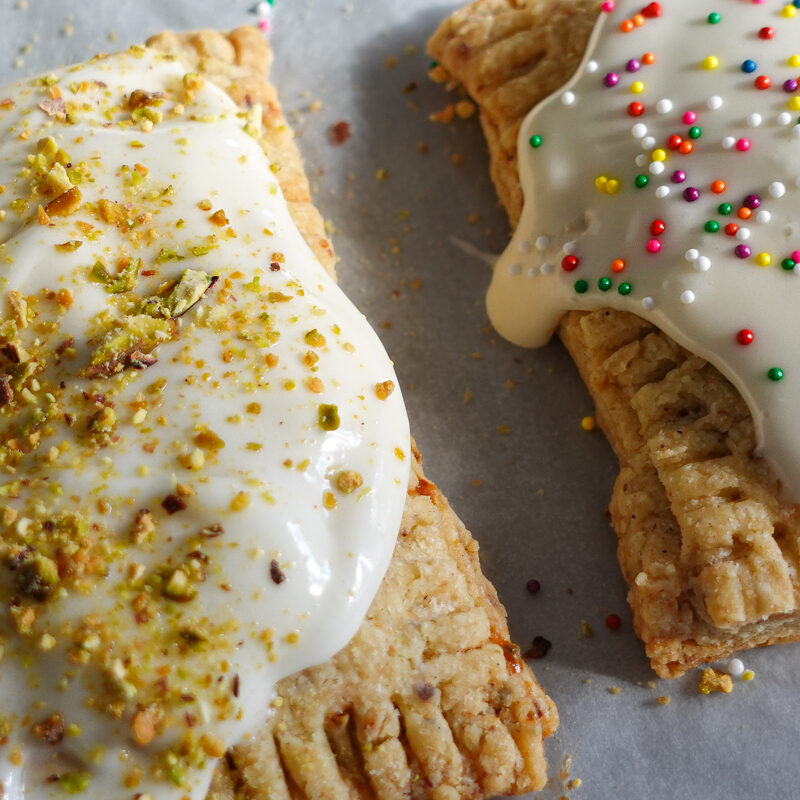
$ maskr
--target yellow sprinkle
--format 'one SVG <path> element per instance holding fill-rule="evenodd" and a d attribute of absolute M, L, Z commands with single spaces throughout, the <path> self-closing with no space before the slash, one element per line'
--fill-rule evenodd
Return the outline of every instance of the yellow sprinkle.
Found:
<path fill-rule="evenodd" d="M 702 63 L 703 68 L 707 70 L 711 70 L 716 69 L 719 65 L 719 60 L 717 56 L 710 55 L 705 58 Z"/>
<path fill-rule="evenodd" d="M 794 5 L 788 4 L 782 8 L 781 12 L 782 16 L 789 18 L 795 17 L 797 13 L 797 9 Z"/>
<path fill-rule="evenodd" d="M 662 162 L 666 160 L 667 156 L 667 152 L 662 148 L 658 148 L 652 152 L 651 157 L 653 161 Z"/>
<path fill-rule="evenodd" d="M 620 187 L 620 183 L 617 179 L 613 179 L 613 178 L 608 180 L 606 184 L 605 189 L 608 194 L 615 194 L 619 191 Z"/>
<path fill-rule="evenodd" d="M 761 252 L 755 257 L 755 261 L 758 266 L 765 267 L 771 265 L 772 258 L 770 254 L 765 252 Z"/>
<path fill-rule="evenodd" d="M 800 54 L 794 54 L 788 58 L 787 61 L 788 66 L 792 67 L 796 67 L 800 66 Z"/>
<path fill-rule="evenodd" d="M 639 94 L 643 92 L 645 88 L 645 84 L 641 81 L 635 81 L 631 86 L 631 92 L 635 94 Z"/>
<path fill-rule="evenodd" d="M 754 670 L 747 669 L 742 675 L 742 681 L 750 681 L 754 679 L 755 675 Z"/>
<path fill-rule="evenodd" d="M 603 191 L 605 189 L 608 179 L 605 175 L 599 175 L 595 180 L 595 187 L 599 190 Z"/>
<path fill-rule="evenodd" d="M 581 423 L 582 430 L 589 431 L 593 430 L 596 426 L 596 419 L 592 416 L 586 416 L 582 418 Z"/>
<path fill-rule="evenodd" d="M 800 96 L 793 96 L 788 102 L 788 108 L 791 110 L 796 111 L 800 110 Z"/>

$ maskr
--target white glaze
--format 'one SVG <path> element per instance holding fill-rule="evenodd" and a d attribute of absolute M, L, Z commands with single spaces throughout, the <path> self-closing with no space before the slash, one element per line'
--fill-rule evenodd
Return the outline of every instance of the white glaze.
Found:
<path fill-rule="evenodd" d="M 758 440 L 794 500 L 800 500 L 800 428 L 797 424 L 796 398 L 800 396 L 800 347 L 797 343 L 799 275 L 781 268 L 781 261 L 800 248 L 800 152 L 798 110 L 787 111 L 788 102 L 799 95 L 783 91 L 783 81 L 800 76 L 800 67 L 787 65 L 788 57 L 800 52 L 800 10 L 794 18 L 781 15 L 781 3 L 761 4 L 736 0 L 662 2 L 663 14 L 624 34 L 619 23 L 642 10 L 641 2 L 622 0 L 611 14 L 601 15 L 580 68 L 567 85 L 532 110 L 521 127 L 518 143 L 520 177 L 526 202 L 514 239 L 496 266 L 487 301 L 490 317 L 502 335 L 525 347 L 545 344 L 565 310 L 611 308 L 635 312 L 658 326 L 682 345 L 710 361 L 737 387 L 752 411 Z M 672 133 L 687 139 L 690 124 L 681 120 L 686 111 L 695 111 L 702 133 L 687 156 L 665 148 Z M 559 265 L 571 241 L 580 263 L 575 271 L 536 269 L 543 262 Z M 745 224 L 735 213 L 749 194 L 758 194 L 764 214 L 754 214 Z M 595 187 L 599 175 L 620 180 L 619 193 L 611 195 Z M 657 60 L 633 73 L 626 71 L 627 61 L 651 52 Z M 521 256 L 520 243 L 542 241 L 547 236 L 548 246 Z M 736 342 L 739 329 L 752 329 L 756 340 L 747 347 Z M 663 219 L 667 231 L 654 238 L 648 229 L 652 220 Z M 764 73 L 772 79 L 770 90 L 756 90 L 753 80 Z M 734 247 L 746 241 L 753 254 L 743 261 L 734 254 Z M 626 113 L 631 101 L 643 102 L 646 112 L 635 118 Z M 700 188 L 700 199 L 688 203 L 682 195 L 686 187 Z M 785 377 L 777 383 L 766 378 L 769 368 L 782 367 Z M 755 257 L 764 251 L 773 257 L 769 267 L 756 266 Z M 709 186 L 719 178 L 728 184 L 724 194 L 713 194 Z M 745 59 L 755 60 L 759 69 L 748 75 L 739 67 Z M 651 255 L 645 247 L 651 237 L 662 241 L 660 252 Z M 711 218 L 720 221 L 720 232 L 705 233 L 704 223 Z M 719 58 L 718 68 L 707 71 L 701 64 L 708 55 Z M 775 29 L 774 39 L 759 39 L 757 32 L 766 25 Z M 572 286 L 579 278 L 588 281 L 588 292 L 578 295 Z M 649 170 L 635 164 L 643 149 L 651 166 L 665 164 Z M 722 231 L 728 221 L 742 226 L 735 238 Z M 615 275 L 609 267 L 616 258 L 625 260 L 625 271 Z M 604 76 L 617 72 L 620 81 L 612 89 L 604 85 Z M 641 173 L 650 178 L 646 188 L 635 188 L 633 179 Z M 600 292 L 598 279 L 611 276 L 614 288 Z M 729 201 L 735 210 L 728 216 L 719 215 L 717 206 Z M 651 159 L 654 147 L 667 150 L 666 162 Z M 743 137 L 752 141 L 748 152 L 737 151 L 736 142 Z M 673 183 L 672 174 L 677 168 L 687 173 L 685 183 Z M 566 89 L 576 96 L 572 105 L 557 101 Z M 541 146 L 533 149 L 528 140 L 536 133 L 544 138 Z M 634 287 L 627 297 L 617 293 L 622 281 Z M 636 95 L 630 88 L 636 80 L 644 82 L 644 91 Z M 722 14 L 718 25 L 706 22 L 710 12 Z M 753 128 L 754 113 L 762 123 Z"/>
<path fill-rule="evenodd" d="M 5 650 L 0 671 L 0 721 L 5 720 L 7 740 L 0 748 L 0 777 L 4 800 L 36 800 L 67 795 L 45 776 L 75 770 L 93 774 L 84 796 L 114 800 L 149 792 L 153 799 L 204 798 L 215 758 L 184 771 L 181 787 L 149 774 L 186 730 L 184 711 L 194 714 L 196 738 L 208 732 L 231 745 L 268 717 L 275 683 L 282 677 L 333 656 L 357 630 L 390 560 L 406 494 L 410 460 L 408 424 L 399 389 L 381 401 L 375 384 L 397 378 L 376 334 L 326 273 L 295 228 L 268 161 L 227 95 L 207 84 L 187 99 L 181 84 L 185 68 L 160 56 L 136 51 L 56 73 L 74 125 L 52 119 L 37 108 L 49 89 L 33 80 L 0 91 L 17 106 L 0 108 L 0 197 L 0 301 L 8 318 L 7 291 L 41 298 L 41 290 L 70 290 L 72 307 L 61 315 L 52 301 L 35 301 L 38 322 L 57 318 L 60 330 L 47 341 L 46 353 L 71 334 L 77 353 L 38 376 L 42 389 L 32 402 L 0 408 L 0 431 L 5 441 L 31 407 L 48 405 L 44 388 L 66 382 L 58 402 L 84 416 L 70 429 L 59 414 L 37 449 L 12 473 L 0 474 L 0 491 L 23 475 L 43 479 L 0 498 L 0 509 L 11 507 L 19 517 L 0 528 L 0 542 L 21 542 L 31 519 L 34 526 L 68 508 L 103 526 L 97 535 L 122 544 L 108 558 L 108 575 L 85 595 L 71 588 L 63 598 L 32 604 L 40 615 L 32 637 L 18 635 L 8 613 L 15 575 L 0 563 L 0 645 Z M 77 376 L 90 357 L 95 315 L 115 307 L 118 297 L 86 278 L 98 258 L 113 272 L 116 257 L 125 251 L 158 274 L 140 277 L 133 293 L 145 297 L 189 267 L 220 276 L 220 282 L 181 320 L 178 339 L 158 346 L 156 365 L 90 381 Z M 165 708 L 176 720 L 145 748 L 134 745 L 129 725 L 139 697 L 131 698 L 120 721 L 84 704 L 101 693 L 98 661 L 111 662 L 128 651 L 148 660 L 134 671 L 146 686 L 154 683 L 158 666 L 170 666 L 169 687 L 197 697 Z M 36 224 L 37 199 L 19 214 L 10 207 L 14 198 L 31 196 L 25 160 L 41 137 L 53 136 L 75 164 L 86 161 L 92 179 L 79 184 L 84 206 L 71 216 L 51 218 L 52 227 Z M 176 566 L 199 542 L 211 563 L 193 602 L 169 604 L 155 591 L 156 618 L 140 626 L 135 623 L 130 600 L 144 590 L 126 582 L 131 563 Z M 118 418 L 118 442 L 90 452 L 80 390 L 109 393 Z M 90 612 L 109 625 L 86 667 L 67 664 L 65 625 L 76 626 Z M 137 243 L 90 211 L 99 198 L 133 202 L 132 216 L 151 212 L 133 231 L 157 230 L 158 238 Z M 159 109 L 165 116 L 149 133 L 124 122 L 132 113 L 118 108 L 134 89 L 169 92 Z M 29 727 L 56 710 L 83 732 L 55 746 L 40 743 Z M 198 469 L 188 469 L 178 460 L 193 452 L 199 423 L 226 443 Z M 128 539 L 137 509 L 151 508 L 158 526 L 153 541 L 134 546 Z M 194 487 L 185 510 L 168 516 L 160 505 L 179 483 Z M 265 329 L 257 315 L 267 309 L 280 339 L 266 347 L 239 338 Z M 137 392 L 151 404 L 146 387 L 165 379 L 161 405 L 135 421 Z M 190 622 L 210 635 L 202 653 L 193 651 L 178 634 Z M 150 171 L 145 182 L 129 192 L 121 167 L 139 162 Z M 318 424 L 319 404 L 336 404 L 342 422 L 328 432 Z M 364 484 L 348 495 L 334 485 L 341 470 L 358 471 Z M 224 209 L 236 238 L 209 222 L 211 212 Z M 215 696 L 229 698 L 231 719 L 216 719 Z M 326 337 L 326 347 L 309 347 L 304 335 L 314 328 Z M 195 257 L 188 250 L 216 234 L 216 247 Z M 207 326 L 215 314 L 234 323 L 228 334 Z M 198 530 L 221 522 L 225 534 L 202 540 Z M 187 255 L 183 261 L 156 261 L 161 248 Z M 138 766 L 143 772 L 137 787 L 125 788 L 121 782 Z M 83 241 L 74 253 L 57 252 L 53 246 L 71 240 Z M 102 233 L 94 241 L 75 225 L 82 219 Z M 269 575 L 273 558 L 286 576 L 278 586 Z M 231 502 L 244 491 L 250 504 L 235 512 Z M 56 646 L 44 653 L 42 638 L 44 632 L 53 634 Z M 268 291 L 292 295 L 288 302 L 270 302 Z M 320 356 L 312 370 L 302 359 L 311 350 Z M 147 195 L 174 186 L 166 202 Z M 321 394 L 306 388 L 311 377 L 322 380 Z M 285 256 L 278 272 L 270 269 L 276 252 Z M 198 675 L 211 674 L 212 689 L 203 689 Z M 33 322 L 21 334 L 29 344 L 35 335 Z M 69 667 L 73 674 L 62 691 L 57 685 Z M 103 81 L 106 87 L 80 87 L 81 82 Z M 278 356 L 279 364 L 267 367 L 265 354 Z M 61 454 L 49 448 L 66 442 L 71 448 Z M 239 677 L 238 699 L 233 696 L 233 676 Z M 57 482 L 64 488 L 59 497 L 49 487 Z M 141 446 L 158 439 L 152 454 Z M 208 198 L 212 211 L 197 207 Z"/>

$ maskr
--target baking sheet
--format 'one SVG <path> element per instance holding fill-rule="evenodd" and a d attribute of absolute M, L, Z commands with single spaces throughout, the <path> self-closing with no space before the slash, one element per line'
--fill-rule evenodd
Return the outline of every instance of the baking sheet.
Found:
<path fill-rule="evenodd" d="M 482 300 L 491 272 L 483 255 L 500 252 L 509 231 L 488 177 L 486 152 L 476 117 L 446 126 L 432 123 L 428 115 L 452 101 L 441 87 L 428 82 L 424 42 L 438 23 L 459 4 L 450 0 L 276 0 L 272 13 L 275 79 L 300 141 L 318 206 L 330 222 L 343 286 L 377 328 L 396 364 L 427 473 L 440 485 L 481 544 L 484 568 L 508 609 L 512 634 L 525 651 L 535 635 L 553 642 L 547 657 L 532 663 L 536 676 L 559 706 L 562 727 L 547 745 L 551 782 L 539 797 L 603 800 L 698 798 L 788 798 L 797 796 L 798 645 L 784 645 L 741 655 L 755 680 L 736 680 L 731 696 L 698 694 L 699 670 L 675 681 L 657 680 L 634 635 L 605 508 L 618 467 L 600 432 L 582 430 L 580 420 L 593 412 L 590 401 L 566 353 L 557 343 L 538 351 L 524 351 L 498 339 L 489 326 Z M 0 84 L 127 45 L 165 28 L 232 27 L 257 21 L 245 0 L 80 0 L 0 0 Z M 351 125 L 352 139 L 336 147 L 329 128 L 341 120 Z M 603 622 L 610 612 L 622 617 L 621 629 L 611 632 Z M 525 588 L 532 577 L 543 587 L 534 597 Z M 667 695 L 672 699 L 665 707 L 656 698 Z"/>

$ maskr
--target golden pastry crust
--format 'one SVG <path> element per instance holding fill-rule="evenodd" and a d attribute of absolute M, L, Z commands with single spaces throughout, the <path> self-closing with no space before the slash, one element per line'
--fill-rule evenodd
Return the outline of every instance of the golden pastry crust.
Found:
<path fill-rule="evenodd" d="M 556 710 L 510 642 L 505 613 L 494 590 L 481 573 L 477 545 L 436 487 L 425 479 L 415 450 L 408 495 L 392 563 L 364 622 L 350 644 L 329 661 L 283 680 L 278 686 L 274 714 L 249 741 L 229 751 L 215 777 L 208 800 L 255 798 L 325 800 L 352 798 L 462 800 L 541 789 L 546 780 L 542 741 L 558 726 Z M 263 37 L 253 28 L 241 28 L 226 36 L 207 31 L 184 35 L 162 34 L 148 41 L 149 46 L 177 54 L 185 64 L 218 84 L 243 106 L 259 103 L 263 106 L 263 142 L 299 229 L 331 272 L 335 259 L 320 216 L 313 206 L 301 159 L 268 77 L 271 53 Z"/>
<path fill-rule="evenodd" d="M 559 331 L 596 403 L 597 417 L 620 460 L 620 472 L 609 509 L 618 537 L 618 556 L 627 583 L 636 632 L 644 642 L 654 670 L 663 677 L 673 677 L 698 664 L 726 657 L 737 650 L 800 638 L 800 508 L 782 500 L 778 481 L 764 461 L 754 457 L 755 439 L 752 418 L 741 396 L 713 366 L 684 350 L 651 325 L 630 314 L 606 310 L 590 313 L 571 312 L 564 317 Z M 496 188 L 514 226 L 522 211 L 522 195 L 516 167 L 516 137 L 525 114 L 539 101 L 563 84 L 577 67 L 597 15 L 596 3 L 580 0 L 478 0 L 447 19 L 429 42 L 430 52 L 441 64 L 434 77 L 461 83 L 480 105 Z"/>

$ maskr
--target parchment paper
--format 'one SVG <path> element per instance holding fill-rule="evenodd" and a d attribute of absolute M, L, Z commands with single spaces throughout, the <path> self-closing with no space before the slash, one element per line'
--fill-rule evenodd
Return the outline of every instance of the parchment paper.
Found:
<path fill-rule="evenodd" d="M 276 0 L 273 12 L 274 77 L 298 134 L 319 207 L 330 222 L 343 286 L 377 328 L 397 366 L 415 434 L 431 478 L 440 485 L 481 544 L 484 567 L 508 609 L 513 637 L 526 649 L 537 634 L 553 642 L 548 656 L 532 663 L 537 677 L 558 704 L 562 727 L 547 746 L 552 783 L 540 797 L 595 800 L 777 798 L 800 797 L 798 755 L 798 645 L 783 645 L 741 656 L 756 678 L 751 682 L 736 680 L 733 694 L 704 696 L 697 692 L 699 670 L 673 682 L 656 679 L 633 632 L 605 508 L 618 467 L 600 432 L 581 429 L 581 418 L 592 413 L 592 405 L 568 357 L 557 343 L 538 351 L 522 351 L 499 339 L 489 327 L 482 300 L 491 274 L 485 258 L 465 252 L 463 242 L 484 254 L 500 252 L 509 232 L 488 177 L 486 150 L 475 117 L 446 126 L 430 122 L 427 115 L 451 102 L 442 87 L 428 82 L 424 42 L 442 18 L 458 6 L 453 0 Z M 163 28 L 232 27 L 257 21 L 245 1 L 95 0 L 0 0 L 0 84 L 142 40 Z M 331 143 L 330 127 L 340 120 L 350 123 L 353 138 L 339 147 Z M 610 631 L 603 620 L 612 612 L 623 618 L 620 630 Z M 529 578 L 539 579 L 542 589 L 535 597 L 525 590 Z M 655 699 L 666 694 L 672 701 L 665 707 Z M 581 635 L 584 620 L 594 636 Z M 572 767 L 558 776 L 569 755 Z"/>

